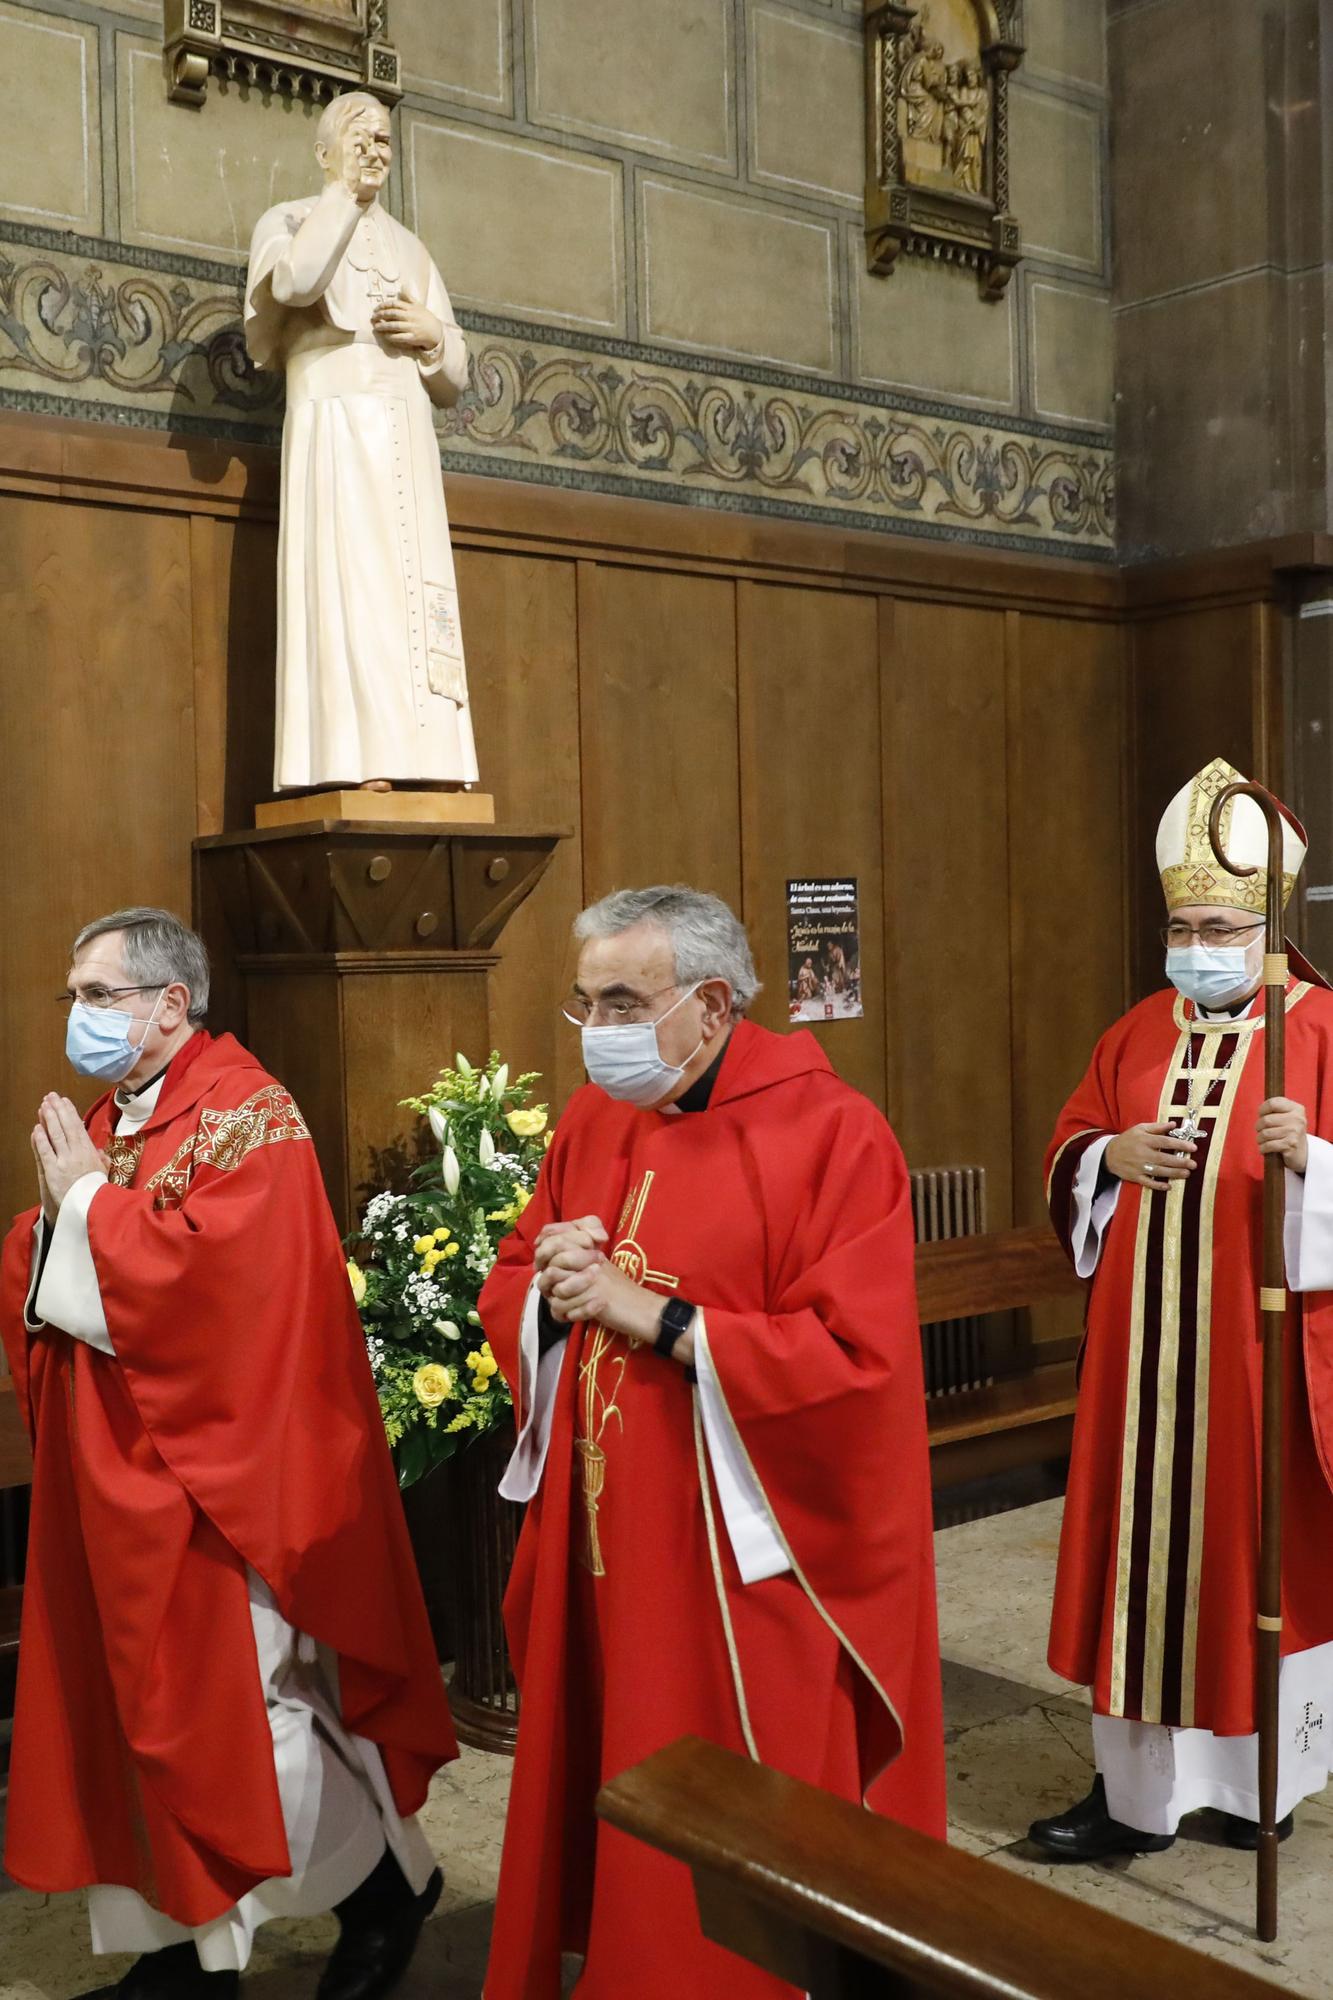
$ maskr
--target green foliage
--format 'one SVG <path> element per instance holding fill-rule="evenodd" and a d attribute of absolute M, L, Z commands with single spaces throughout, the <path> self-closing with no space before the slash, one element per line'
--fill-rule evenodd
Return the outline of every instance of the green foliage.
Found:
<path fill-rule="evenodd" d="M 549 1135 L 547 1108 L 530 1102 L 537 1072 L 510 1079 L 508 1067 L 494 1051 L 481 1069 L 460 1053 L 427 1094 L 402 1101 L 428 1122 L 439 1152 L 413 1174 L 409 1192 L 383 1191 L 370 1199 L 349 1246 L 354 1258 L 348 1268 L 364 1331 L 388 1441 L 394 1452 L 400 1485 L 407 1487 L 473 1439 L 511 1420 L 512 1398 L 482 1332 L 476 1303 L 500 1247 L 532 1195 Z"/>

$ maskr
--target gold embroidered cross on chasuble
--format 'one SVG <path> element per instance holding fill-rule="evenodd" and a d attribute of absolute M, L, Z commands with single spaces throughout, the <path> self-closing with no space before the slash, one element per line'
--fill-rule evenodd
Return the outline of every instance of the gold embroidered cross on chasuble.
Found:
<path fill-rule="evenodd" d="M 586 1533 L 581 1558 L 588 1571 L 599 1577 L 606 1574 L 598 1529 L 598 1510 L 605 1483 L 607 1463 L 603 1440 L 612 1421 L 624 1428 L 619 1400 L 632 1345 L 620 1335 L 592 1321 L 585 1329 L 579 1372 L 581 1427 L 576 1430 L 575 1443 L 581 1466 Z M 639 1239 L 656 1172 L 647 1169 L 632 1189 L 621 1212 L 611 1262 L 635 1283 L 671 1291 L 677 1290 L 680 1278 L 651 1268 Z"/>

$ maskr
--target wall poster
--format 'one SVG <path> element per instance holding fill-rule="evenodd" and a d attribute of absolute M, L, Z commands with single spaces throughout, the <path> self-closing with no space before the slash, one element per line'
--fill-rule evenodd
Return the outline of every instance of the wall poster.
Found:
<path fill-rule="evenodd" d="M 863 1013 L 860 973 L 858 890 L 857 879 L 807 878 L 787 882 L 789 963 L 789 1011 L 792 1022 L 860 1018 Z"/>

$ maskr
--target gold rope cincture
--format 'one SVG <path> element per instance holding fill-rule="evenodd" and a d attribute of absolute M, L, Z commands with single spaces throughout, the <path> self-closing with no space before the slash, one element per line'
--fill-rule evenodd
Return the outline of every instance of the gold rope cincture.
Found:
<path fill-rule="evenodd" d="M 697 1460 L 712 1572 L 730 1665 L 742 1732 L 749 1757 L 757 1763 L 761 1761 L 752 1729 L 720 1559 L 703 1428 L 698 1385 L 693 1390 L 693 1418 Z"/>

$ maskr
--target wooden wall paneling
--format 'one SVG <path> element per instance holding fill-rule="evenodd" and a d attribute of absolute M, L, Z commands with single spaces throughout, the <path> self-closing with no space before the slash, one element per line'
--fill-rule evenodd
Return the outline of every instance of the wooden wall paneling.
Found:
<path fill-rule="evenodd" d="M 391 1140 L 410 1152 L 420 1131 L 416 1114 L 398 1109 L 401 1098 L 424 1088 L 455 1049 L 481 1049 L 486 1041 L 489 974 L 485 971 L 426 971 L 407 966 L 398 974 L 347 972 L 339 982 L 346 1089 L 348 1213 L 359 1213 L 368 1194 L 386 1183 L 379 1156 Z"/>
<path fill-rule="evenodd" d="M 344 1074 L 341 982 L 312 970 L 290 969 L 250 973 L 245 979 L 246 1040 L 265 1065 L 292 1093 L 316 1143 L 329 1197 L 341 1230 L 350 1227 L 353 1183 L 346 1140 L 342 1091 Z M 411 1079 L 401 1079 L 385 1014 L 378 1054 L 381 1071 L 395 1098 L 409 1094 Z M 380 985 L 387 988 L 392 982 L 382 978 Z"/>
<path fill-rule="evenodd" d="M 887 1065 L 890 1114 L 912 1167 L 981 1164 L 987 1171 L 989 1228 L 999 1230 L 1012 1223 L 1012 1130 L 1009 985 L 1010 887 L 1006 848 L 1007 790 L 1005 651 L 1002 613 L 883 598 L 879 618 L 888 1008 Z"/>
<path fill-rule="evenodd" d="M 201 514 L 190 517 L 191 577 L 197 724 L 196 768 L 197 830 L 201 835 L 251 827 L 255 803 L 273 797 L 274 728 L 276 685 L 276 525 L 264 519 L 225 519 Z"/>
<path fill-rule="evenodd" d="M 63 1021 L 52 998 L 63 986 L 70 941 L 80 924 L 123 904 L 160 903 L 189 916 L 190 844 L 194 829 L 194 728 L 188 520 L 184 517 L 5 496 L 0 498 L 0 733 L 10 804 L 3 907 L 6 962 L 0 975 L 0 1045 L 5 1051 L 0 1106 L 0 1204 L 7 1215 L 32 1200 L 32 1171 L 27 1136 L 41 1094 L 57 1087 L 90 1102 L 97 1088 L 79 1085 L 63 1060 Z"/>
<path fill-rule="evenodd" d="M 464 550 L 457 554 L 460 601 L 483 789 L 493 792 L 499 822 L 569 828 L 539 886 L 506 927 L 491 990 L 491 1039 L 516 1069 L 542 1072 L 541 1094 L 559 1106 L 584 1079 L 577 1035 L 557 1011 L 573 977 L 572 921 L 582 903 L 582 874 L 576 565 L 567 560 Z"/>
<path fill-rule="evenodd" d="M 754 1017 L 775 1030 L 789 1026 L 786 881 L 798 876 L 855 876 L 859 882 L 864 1019 L 811 1026 L 840 1074 L 882 1107 L 885 1102 L 885 991 L 877 615 L 874 597 L 743 582 L 736 587 L 744 912 L 764 987 Z"/>
<path fill-rule="evenodd" d="M 1057 1114 L 1085 1070 L 1098 1037 L 1126 1010 L 1125 919 L 1128 857 L 1122 761 L 1128 703 L 1125 635 L 1113 626 L 1010 613 L 1007 622 L 1012 1067 L 1015 1223 L 1037 1223 L 1046 1217 L 1042 1165 Z M 1037 1339 L 1069 1338 L 1079 1330 L 1079 1306 L 1064 1300 L 1033 1311 L 1032 1330 Z"/>
<path fill-rule="evenodd" d="M 589 900 L 619 888 L 679 880 L 716 893 L 738 910 L 741 902 L 740 821 L 737 722 L 735 585 L 729 580 L 585 563 L 579 564 L 580 719 L 584 885 Z"/>
<path fill-rule="evenodd" d="M 1132 716 L 1135 782 L 1132 806 L 1133 849 L 1131 857 L 1133 940 L 1131 991 L 1135 999 L 1162 984 L 1160 929 L 1162 902 L 1154 855 L 1155 831 L 1163 809 L 1177 790 L 1211 758 L 1221 755 L 1250 777 L 1267 783 L 1266 753 L 1273 746 L 1255 726 L 1263 710 L 1257 684 L 1264 682 L 1261 607 L 1251 603 L 1200 607 L 1133 623 Z"/>

